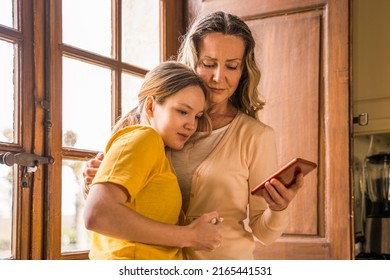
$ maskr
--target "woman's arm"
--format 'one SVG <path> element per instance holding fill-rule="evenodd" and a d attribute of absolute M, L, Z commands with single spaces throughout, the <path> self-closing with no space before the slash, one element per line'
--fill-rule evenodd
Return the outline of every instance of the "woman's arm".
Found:
<path fill-rule="evenodd" d="M 265 188 L 255 194 L 249 196 L 249 224 L 254 235 L 264 244 L 270 244 L 282 235 L 288 225 L 289 219 L 289 215 L 288 206 L 295 196 L 297 192 L 303 185 L 303 178 L 297 178 L 296 185 L 286 188 L 282 183 L 277 180 L 271 180 L 271 184 L 267 183 Z M 249 150 L 251 157 L 249 173 L 249 192 L 262 181 L 275 172 L 278 168 L 276 142 L 275 135 L 273 129 L 269 127 L 265 127 L 257 133 L 256 136 L 248 140 Z"/>
<path fill-rule="evenodd" d="M 216 248 L 220 245 L 222 238 L 220 232 L 220 226 L 211 224 L 210 221 L 214 218 L 219 218 L 217 213 L 213 212 L 205 214 L 187 226 L 180 226 L 167 224 L 154 221 L 143 216 L 123 204 L 129 199 L 129 194 L 125 188 L 119 185 L 110 183 L 100 183 L 94 185 L 89 192 L 86 202 L 84 214 L 84 219 L 86 228 L 95 232 L 123 240 L 159 245 L 181 247 L 191 247 L 197 250 L 203 250 L 210 251 Z"/>

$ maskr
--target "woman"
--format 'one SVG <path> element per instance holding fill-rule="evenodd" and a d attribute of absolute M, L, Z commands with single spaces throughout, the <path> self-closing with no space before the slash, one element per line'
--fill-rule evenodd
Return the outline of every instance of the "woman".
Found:
<path fill-rule="evenodd" d="M 180 149 L 196 130 L 199 120 L 203 120 L 204 125 L 207 129 L 207 116 L 205 112 L 207 95 L 207 88 L 195 73 L 189 68 L 176 62 L 164 62 L 148 73 L 138 96 L 140 104 L 117 122 L 113 130 L 113 134 L 107 145 L 104 159 L 92 183 L 93 187 L 89 193 L 86 202 L 84 216 L 86 228 L 93 231 L 93 243 L 90 253 L 90 259 L 183 259 L 181 247 L 190 247 L 199 250 L 214 250 L 220 243 L 219 225 L 213 225 L 209 222 L 220 217 L 215 211 L 204 215 L 189 226 L 177 226 L 181 209 L 181 195 L 177 180 L 165 153 L 165 148 Z"/>
<path fill-rule="evenodd" d="M 210 104 L 208 112 L 211 118 L 213 131 L 209 136 L 187 144 L 181 151 L 171 151 L 171 161 L 178 178 L 183 197 L 183 209 L 189 222 L 212 209 L 217 211 L 225 220 L 221 225 L 223 240 L 220 247 L 210 252 L 197 251 L 189 248 L 186 252 L 189 259 L 252 259 L 255 246 L 254 237 L 265 244 L 269 244 L 281 236 L 288 224 L 288 206 L 303 185 L 303 175 L 299 174 L 295 185 L 287 188 L 275 178 L 267 183 L 265 188 L 261 190 L 260 195 L 249 195 L 253 188 L 278 168 L 276 146 L 273 129 L 257 119 L 257 113 L 265 104 L 260 100 L 257 88 L 260 78 L 260 72 L 257 66 L 254 55 L 255 41 L 248 26 L 239 17 L 223 12 L 216 12 L 200 17 L 194 22 L 184 38 L 178 56 L 178 61 L 193 68 L 206 84 L 210 94 Z M 99 165 L 99 155 L 89 162 L 84 174 L 86 183 L 90 181 Z M 195 137 L 203 134 L 199 132 Z"/>

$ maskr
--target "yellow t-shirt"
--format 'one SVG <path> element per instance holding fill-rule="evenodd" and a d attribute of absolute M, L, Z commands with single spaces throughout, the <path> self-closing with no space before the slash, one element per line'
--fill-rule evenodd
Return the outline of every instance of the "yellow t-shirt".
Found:
<path fill-rule="evenodd" d="M 92 184 L 107 182 L 116 183 L 126 188 L 131 196 L 130 200 L 126 202 L 126 206 L 143 215 L 156 221 L 174 225 L 178 224 L 182 201 L 181 194 L 177 179 L 166 156 L 164 144 L 160 135 L 152 127 L 136 125 L 123 129 L 112 136 L 107 145 L 104 159 Z M 121 240 L 110 237 L 93 232 L 92 247 L 89 255 L 90 259 L 175 259 L 183 259 L 182 250 L 176 247 L 158 246 Z"/>

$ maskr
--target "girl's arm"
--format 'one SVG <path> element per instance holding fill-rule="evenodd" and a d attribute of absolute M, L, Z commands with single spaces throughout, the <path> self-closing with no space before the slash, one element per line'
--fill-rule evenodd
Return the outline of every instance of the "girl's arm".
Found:
<path fill-rule="evenodd" d="M 218 212 L 212 212 L 205 214 L 189 225 L 185 226 L 172 225 L 158 222 L 145 217 L 124 205 L 124 203 L 129 200 L 129 195 L 126 189 L 120 185 L 109 183 L 101 183 L 93 185 L 89 193 L 86 202 L 84 214 L 84 218 L 86 229 L 119 239 L 150 244 L 179 247 L 191 247 L 197 250 L 203 250 L 210 251 L 216 248 L 220 245 L 222 238 L 220 232 L 220 226 L 211 224 L 210 221 L 215 218 L 219 219 Z"/>

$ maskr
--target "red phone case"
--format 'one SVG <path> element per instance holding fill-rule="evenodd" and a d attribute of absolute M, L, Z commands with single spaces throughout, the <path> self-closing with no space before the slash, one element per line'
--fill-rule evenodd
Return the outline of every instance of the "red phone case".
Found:
<path fill-rule="evenodd" d="M 300 158 L 295 158 L 281 168 L 275 173 L 269 177 L 251 191 L 251 194 L 253 194 L 265 186 L 265 183 L 273 178 L 275 178 L 282 182 L 286 187 L 288 187 L 295 183 L 295 179 L 297 174 L 301 172 L 305 175 L 314 170 L 317 166 L 317 164 L 313 162 Z"/>

